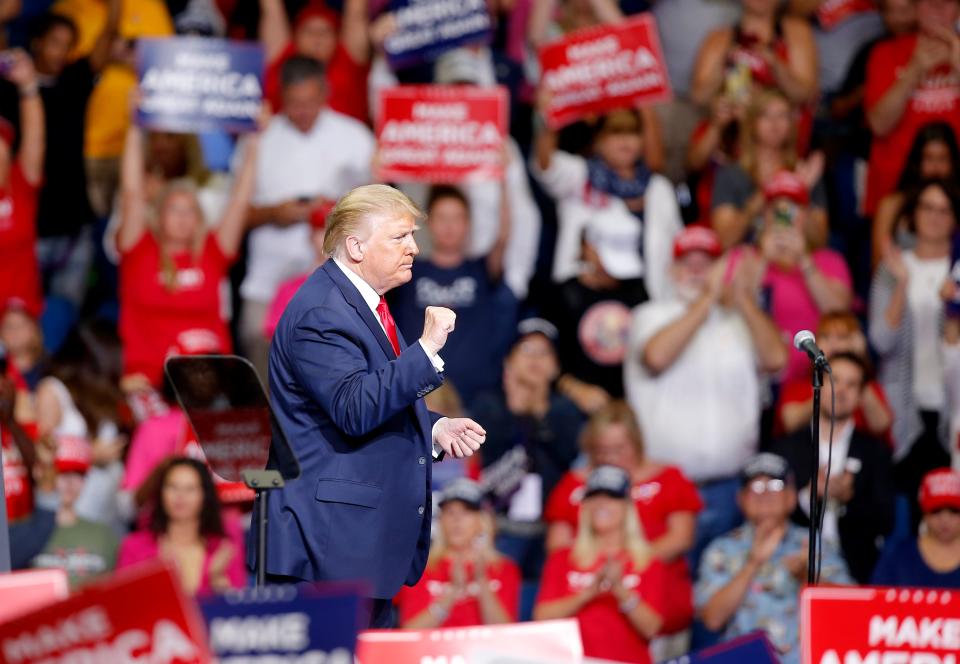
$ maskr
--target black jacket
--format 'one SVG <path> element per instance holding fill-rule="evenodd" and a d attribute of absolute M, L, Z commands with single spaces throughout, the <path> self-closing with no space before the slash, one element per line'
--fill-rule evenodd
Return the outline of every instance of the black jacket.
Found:
<path fill-rule="evenodd" d="M 854 494 L 850 502 L 839 508 L 838 525 L 841 548 L 851 576 L 859 583 L 868 583 L 882 547 L 884 537 L 892 530 L 894 518 L 894 494 L 891 456 L 885 442 L 859 431 L 854 431 L 851 437 L 847 458 L 859 460 L 860 470 L 854 474 Z M 794 472 L 798 489 L 806 487 L 811 481 L 811 436 L 809 430 L 804 429 L 775 443 L 771 451 L 785 458 Z M 798 506 L 793 517 L 795 522 L 804 526 L 810 525 L 808 515 Z M 821 464 L 825 464 L 827 459 L 821 459 Z"/>

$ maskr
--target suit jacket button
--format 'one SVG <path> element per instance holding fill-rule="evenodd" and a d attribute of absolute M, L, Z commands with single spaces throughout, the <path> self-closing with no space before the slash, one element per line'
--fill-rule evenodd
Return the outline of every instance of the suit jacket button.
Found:
<path fill-rule="evenodd" d="M 422 505 L 418 507 L 418 513 L 421 515 L 423 515 L 425 511 L 425 509 L 423 505 Z"/>
<path fill-rule="evenodd" d="M 419 465 L 425 465 L 425 457 L 421 456 L 418 460 Z"/>

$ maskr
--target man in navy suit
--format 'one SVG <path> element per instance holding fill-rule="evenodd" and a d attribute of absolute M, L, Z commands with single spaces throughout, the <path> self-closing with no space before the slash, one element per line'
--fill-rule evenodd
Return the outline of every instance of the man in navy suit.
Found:
<path fill-rule="evenodd" d="M 468 457 L 485 441 L 485 430 L 469 418 L 444 418 L 428 411 L 422 398 L 443 383 L 443 362 L 438 354 L 455 325 L 454 311 L 434 306 L 426 309 L 423 336 L 409 345 L 398 333 L 383 296 L 387 291 L 410 280 L 412 263 L 419 250 L 412 236 L 421 213 L 403 193 L 385 185 L 366 185 L 344 195 L 328 217 L 323 249 L 331 258 L 306 281 L 288 305 L 276 329 L 269 356 L 270 397 L 280 425 L 299 460 L 303 475 L 270 497 L 268 512 L 267 581 L 284 582 L 363 579 L 371 585 L 371 627 L 389 627 L 390 601 L 403 584 L 414 585 L 423 573 L 430 544 L 432 462 L 447 454 Z M 271 468 L 282 463 L 272 456 Z"/>

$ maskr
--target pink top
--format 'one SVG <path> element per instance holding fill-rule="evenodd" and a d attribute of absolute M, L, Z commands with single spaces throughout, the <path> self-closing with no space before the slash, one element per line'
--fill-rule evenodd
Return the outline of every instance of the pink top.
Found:
<path fill-rule="evenodd" d="M 138 489 L 160 463 L 168 457 L 177 453 L 186 422 L 183 412 L 178 408 L 173 408 L 167 413 L 149 418 L 138 427 L 131 442 L 125 466 L 125 473 L 122 485 L 123 490 L 134 491 Z"/>
<path fill-rule="evenodd" d="M 800 268 L 784 269 L 771 263 L 768 267 L 762 282 L 768 313 L 781 331 L 790 349 L 789 360 L 781 376 L 783 382 L 807 377 L 809 373 L 809 362 L 804 353 L 794 349 L 792 344 L 793 336 L 800 330 L 816 330 L 821 314 L 807 286 Z M 850 289 L 852 282 L 848 267 L 842 255 L 830 249 L 817 249 L 810 254 L 811 261 L 824 276 Z M 742 256 L 743 248 L 737 248 L 731 253 L 728 274 L 730 274 Z"/>
<path fill-rule="evenodd" d="M 311 273 L 309 272 L 293 278 L 281 284 L 278 288 L 275 296 L 264 318 L 263 329 L 263 333 L 266 339 L 271 340 L 281 317 L 285 309 L 296 293 L 303 284 L 307 280 Z"/>
<path fill-rule="evenodd" d="M 209 569 L 212 558 L 222 543 L 226 542 L 234 548 L 234 554 L 227 565 L 226 575 L 231 587 L 240 588 L 246 586 L 246 574 L 242 551 L 237 551 L 235 544 L 229 543 L 227 539 L 222 537 L 209 537 L 207 541 L 200 583 L 196 595 L 212 594 Z M 139 531 L 128 535 L 122 542 L 119 550 L 116 567 L 119 569 L 160 557 L 159 544 L 155 535 L 148 531 Z"/>

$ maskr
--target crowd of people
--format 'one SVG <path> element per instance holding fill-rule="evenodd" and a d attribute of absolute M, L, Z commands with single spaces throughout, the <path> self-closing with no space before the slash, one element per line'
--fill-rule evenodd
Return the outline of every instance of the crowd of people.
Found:
<path fill-rule="evenodd" d="M 436 464 L 434 543 L 424 578 L 395 599 L 398 626 L 420 628 L 577 617 L 586 655 L 624 662 L 657 661 L 752 630 L 763 629 L 785 662 L 799 662 L 797 599 L 807 576 L 807 524 L 822 519 L 822 582 L 960 588 L 960 0 L 510 0 L 489 2 L 494 29 L 489 43 L 454 47 L 428 62 L 393 70 L 384 52 L 398 4 L 373 0 L 0 0 L 5 49 L 0 54 L 0 422 L 5 493 L 15 567 L 64 567 L 74 588 L 124 566 L 157 557 L 170 561 L 188 593 L 206 594 L 249 583 L 244 544 L 252 493 L 211 473 L 163 369 L 171 355 L 241 354 L 266 382 L 269 342 L 288 301 L 324 260 L 325 215 L 350 188 L 378 181 L 377 96 L 386 87 L 413 84 L 506 87 L 511 103 L 501 180 L 433 183 L 393 182 L 424 210 L 412 280 L 387 298 L 403 337 L 418 338 L 426 306 L 455 310 L 457 327 L 443 351 L 446 381 L 426 398 L 431 409 L 449 416 L 468 414 L 486 427 L 487 441 L 476 457 Z M 264 112 L 252 134 L 178 134 L 138 125 L 137 41 L 180 34 L 260 42 L 265 55 Z M 579 28 L 615 24 L 643 11 L 655 17 L 674 97 L 668 102 L 615 110 L 556 130 L 545 121 L 551 99 L 539 87 L 538 48 Z M 804 328 L 814 331 L 833 371 L 822 392 L 819 441 L 811 441 L 812 365 L 790 342 Z M 808 512 L 812 490 L 822 497 L 822 515 Z M 811 467 L 809 446 L 819 445 L 821 467 Z"/>

